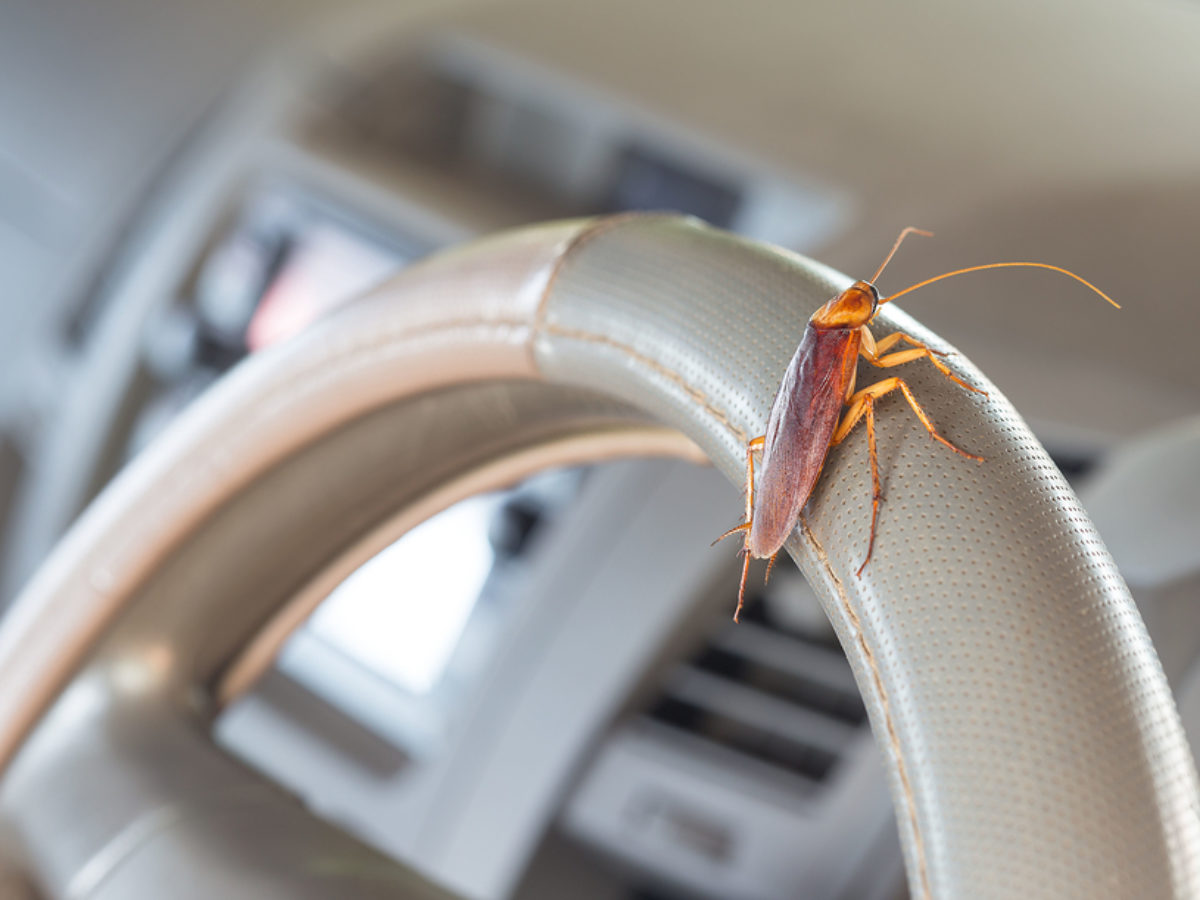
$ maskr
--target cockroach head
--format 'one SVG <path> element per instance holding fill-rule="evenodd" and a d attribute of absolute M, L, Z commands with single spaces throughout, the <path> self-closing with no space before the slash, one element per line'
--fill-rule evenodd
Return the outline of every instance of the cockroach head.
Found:
<path fill-rule="evenodd" d="M 829 301 L 812 316 L 811 323 L 818 328 L 829 329 L 841 328 L 852 329 L 867 324 L 875 315 L 880 299 L 878 291 L 872 283 L 865 281 L 857 281 L 838 295 Z"/>

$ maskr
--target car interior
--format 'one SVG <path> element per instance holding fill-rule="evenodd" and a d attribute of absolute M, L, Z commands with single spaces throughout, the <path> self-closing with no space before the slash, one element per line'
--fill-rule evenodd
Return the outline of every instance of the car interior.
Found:
<path fill-rule="evenodd" d="M 1194 238 L 1200 219 L 1200 8 L 1180 0 L 972 4 L 477 1 L 47 2 L 0 7 L 0 804 L 0 898 L 386 897 L 488 900 L 896 900 L 903 897 L 1200 897 L 1200 800 L 1191 746 L 1200 747 L 1200 390 Z M 758 434 L 811 313 L 854 280 L 869 278 L 906 225 L 934 232 L 906 239 L 877 282 L 883 297 L 936 274 L 996 262 L 1031 261 L 1069 268 L 1121 303 L 1119 311 L 1054 272 L 969 273 L 880 308 L 875 334 L 915 334 L 979 392 L 964 392 L 919 359 L 883 374 L 861 362 L 858 384 L 901 373 L 938 427 L 985 461 L 962 460 L 935 444 L 899 396 L 878 401 L 879 533 L 864 567 L 873 499 L 864 428 L 830 451 L 816 489 L 768 582 L 756 561 L 738 624 L 739 540 L 712 541 L 746 519 L 746 442 Z"/>

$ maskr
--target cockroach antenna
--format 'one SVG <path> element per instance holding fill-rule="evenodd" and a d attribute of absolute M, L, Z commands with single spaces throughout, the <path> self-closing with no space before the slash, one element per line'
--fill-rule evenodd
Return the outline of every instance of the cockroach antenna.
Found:
<path fill-rule="evenodd" d="M 877 282 L 879 277 L 890 262 L 906 237 L 911 234 L 916 234 L 927 237 L 933 237 L 933 233 L 912 226 L 908 226 L 902 230 L 883 262 L 870 280 L 873 284 Z"/>
<path fill-rule="evenodd" d="M 1002 262 L 969 267 L 952 271 L 927 279 L 879 300 L 879 305 L 885 304 L 925 286 L 956 276 L 972 272 L 981 271 L 990 269 L 1020 267 L 1046 269 L 1063 274 L 1086 286 L 1116 308 L 1121 309 L 1120 305 L 1104 292 L 1080 276 L 1064 268 L 1049 264 L 1033 262 Z"/>

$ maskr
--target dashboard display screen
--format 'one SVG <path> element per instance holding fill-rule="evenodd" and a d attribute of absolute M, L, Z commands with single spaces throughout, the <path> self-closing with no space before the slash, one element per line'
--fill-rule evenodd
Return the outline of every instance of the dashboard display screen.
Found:
<path fill-rule="evenodd" d="M 464 500 L 414 529 L 365 564 L 335 590 L 313 615 L 308 626 L 311 632 L 363 666 L 412 695 L 427 695 L 441 680 L 495 563 L 487 532 L 501 500 L 494 494 Z"/>
<path fill-rule="evenodd" d="M 297 334 L 326 312 L 364 293 L 401 267 L 408 260 L 397 252 L 369 241 L 330 221 L 317 221 L 291 235 L 275 276 L 267 287 L 248 325 L 245 337 L 247 348 L 253 353 Z"/>

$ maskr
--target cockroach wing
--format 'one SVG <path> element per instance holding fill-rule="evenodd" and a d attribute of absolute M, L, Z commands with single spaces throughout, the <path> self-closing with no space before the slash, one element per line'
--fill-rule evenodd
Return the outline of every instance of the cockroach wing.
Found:
<path fill-rule="evenodd" d="M 751 529 L 748 541 L 749 552 L 756 557 L 768 557 L 777 553 L 793 529 L 818 479 L 855 372 L 860 341 L 858 329 L 819 329 L 809 324 L 789 365 L 771 408 L 761 462 L 757 472 Z"/>

